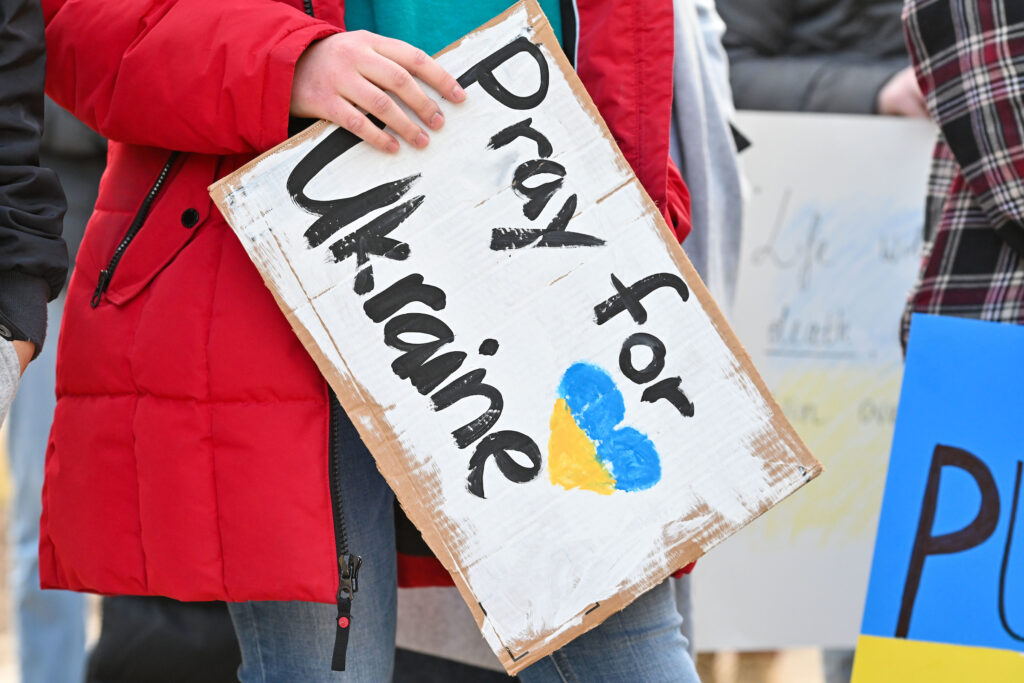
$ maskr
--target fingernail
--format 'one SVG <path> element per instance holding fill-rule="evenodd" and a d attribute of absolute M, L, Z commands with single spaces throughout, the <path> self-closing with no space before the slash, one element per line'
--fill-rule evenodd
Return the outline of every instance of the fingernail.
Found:
<path fill-rule="evenodd" d="M 444 122 L 444 116 L 439 112 L 436 112 L 431 118 L 428 125 L 435 130 L 440 129 Z"/>
<path fill-rule="evenodd" d="M 418 148 L 422 148 L 428 145 L 429 139 L 425 133 L 421 132 L 416 137 L 414 140 L 414 145 Z"/>
<path fill-rule="evenodd" d="M 386 151 L 393 154 L 399 152 L 399 144 L 396 140 L 392 139 L 386 144 Z"/>
<path fill-rule="evenodd" d="M 465 98 L 466 94 L 464 90 L 461 86 L 457 84 L 452 91 L 452 99 L 455 101 L 461 101 Z"/>

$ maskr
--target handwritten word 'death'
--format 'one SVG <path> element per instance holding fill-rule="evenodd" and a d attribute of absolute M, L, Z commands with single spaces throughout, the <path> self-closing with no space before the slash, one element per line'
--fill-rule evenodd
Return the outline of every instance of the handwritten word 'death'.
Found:
<path fill-rule="evenodd" d="M 620 350 L 619 361 L 620 372 L 636 385 L 648 384 L 641 395 L 641 402 L 653 403 L 663 399 L 671 403 L 683 417 L 693 417 L 695 413 L 694 405 L 682 390 L 680 377 L 666 378 L 652 384 L 648 383 L 658 378 L 664 368 L 667 351 L 663 342 L 657 336 L 644 332 L 637 332 L 626 338 Z M 671 273 L 661 273 L 648 276 L 627 287 L 613 274 L 611 281 L 617 293 L 594 307 L 596 325 L 601 325 L 623 312 L 627 312 L 639 326 L 647 322 L 647 311 L 642 302 L 645 297 L 661 288 L 668 287 L 675 291 L 684 303 L 689 299 L 689 288 L 679 276 Z M 647 348 L 651 354 L 651 360 L 642 368 L 637 368 L 633 363 L 632 352 L 635 347 Z"/>
<path fill-rule="evenodd" d="M 452 378 L 469 356 L 464 351 L 440 351 L 455 340 L 455 334 L 443 320 L 426 313 L 401 311 L 407 305 L 418 301 L 438 313 L 446 307 L 446 295 L 440 288 L 425 283 L 422 274 L 412 274 L 394 283 L 365 302 L 363 311 L 374 323 L 383 324 L 384 344 L 403 353 L 390 364 L 393 374 L 410 382 L 421 395 L 430 395 L 430 408 L 440 412 L 471 396 L 485 398 L 489 405 L 480 416 L 451 432 L 458 449 L 477 444 L 469 461 L 468 492 L 484 498 L 484 467 L 491 460 L 509 482 L 524 483 L 536 478 L 541 468 L 541 452 L 534 440 L 515 430 L 493 430 L 503 412 L 504 400 L 498 388 L 484 382 L 486 370 L 480 367 Z M 318 217 L 304 232 L 309 249 L 318 248 L 344 231 L 328 248 L 337 263 L 354 258 L 358 268 L 353 291 L 362 297 L 375 290 L 371 258 L 406 261 L 412 252 L 409 244 L 392 235 L 424 202 L 423 194 L 405 198 L 421 175 L 417 174 L 383 183 L 359 194 L 324 200 L 312 199 L 306 193 L 307 186 L 325 167 L 362 141 L 340 127 L 327 136 L 296 164 L 285 183 L 289 194 L 300 208 Z M 547 64 L 538 45 L 519 37 L 478 62 L 457 79 L 464 89 L 477 85 L 499 103 L 515 111 L 537 107 L 547 96 L 549 77 Z M 507 144 L 522 135 L 537 141 L 542 159 L 523 163 L 514 174 L 515 191 L 528 198 L 523 212 L 532 220 L 538 217 L 562 181 L 530 188 L 525 182 L 537 174 L 554 171 L 564 177 L 564 169 L 545 158 L 552 153 L 550 142 L 532 127 L 529 119 L 496 134 L 490 141 L 495 145 Z M 603 244 L 603 240 L 564 231 L 577 203 L 576 195 L 571 196 L 545 231 L 508 233 L 512 249 L 538 242 L 538 246 L 575 246 Z M 524 96 L 512 93 L 494 74 L 507 60 L 524 53 L 534 58 L 540 71 L 540 84 L 536 92 Z M 480 355 L 491 356 L 497 351 L 498 341 L 489 339 L 480 346 Z M 387 209 L 355 230 L 347 229 L 375 211 Z M 530 462 L 526 466 L 511 455 L 514 451 Z"/>

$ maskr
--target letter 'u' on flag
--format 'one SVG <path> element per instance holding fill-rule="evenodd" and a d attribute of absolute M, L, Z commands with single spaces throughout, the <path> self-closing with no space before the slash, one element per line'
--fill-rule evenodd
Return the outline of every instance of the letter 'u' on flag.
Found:
<path fill-rule="evenodd" d="M 1024 371 L 1024 326 L 915 314 L 912 325 L 906 365 L 867 598 L 854 669 L 853 683 L 977 681 L 987 683 L 1024 681 L 1024 516 L 1021 501 L 1024 461 Z"/>

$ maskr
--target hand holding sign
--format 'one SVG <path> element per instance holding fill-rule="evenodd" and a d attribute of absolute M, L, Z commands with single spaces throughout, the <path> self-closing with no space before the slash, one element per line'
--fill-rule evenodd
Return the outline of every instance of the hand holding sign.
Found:
<path fill-rule="evenodd" d="M 429 135 L 409 117 L 387 93 L 392 93 L 414 111 L 429 128 L 436 131 L 443 126 L 444 118 L 437 104 L 426 94 L 413 77 L 418 78 L 455 103 L 463 101 L 466 95 L 455 79 L 424 52 L 404 42 L 365 31 L 353 31 L 330 36 L 311 45 L 298 60 L 293 81 L 290 112 L 294 116 L 326 119 L 339 125 L 380 150 L 395 153 L 399 150 L 398 140 L 373 125 L 363 111 L 368 112 L 397 132 L 413 147 L 424 148 L 429 142 Z"/>

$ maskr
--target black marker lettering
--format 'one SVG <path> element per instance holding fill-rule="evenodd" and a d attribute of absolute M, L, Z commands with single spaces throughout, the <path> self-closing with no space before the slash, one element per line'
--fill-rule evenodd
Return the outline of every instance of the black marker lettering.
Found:
<path fill-rule="evenodd" d="M 510 481 L 516 483 L 525 483 L 535 478 L 540 471 L 541 463 L 540 450 L 534 441 L 522 433 L 514 431 L 499 431 L 485 437 L 477 446 L 469 464 L 470 473 L 467 479 L 467 490 L 481 498 L 485 498 L 483 483 L 484 468 L 488 459 L 493 457 L 501 473 Z M 531 463 L 529 467 L 521 465 L 509 454 L 509 450 L 524 454 Z"/>
<path fill-rule="evenodd" d="M 327 212 L 309 227 L 304 234 L 311 248 L 319 246 L 341 229 L 368 214 L 401 199 L 420 176 L 416 175 L 382 185 L 350 198 L 335 200 L 339 206 L 335 210 Z"/>
<path fill-rule="evenodd" d="M 364 311 L 373 322 L 379 323 L 388 318 L 406 305 L 413 302 L 422 302 L 435 311 L 443 310 L 446 305 L 446 294 L 436 286 L 424 284 L 423 276 L 419 274 L 412 274 L 401 279 L 367 301 L 364 305 Z"/>
<path fill-rule="evenodd" d="M 577 204 L 577 195 L 570 196 L 546 229 L 530 229 L 496 228 L 492 230 L 492 238 L 490 248 L 494 250 L 506 250 L 526 247 L 534 243 L 536 247 L 574 247 L 603 245 L 606 241 L 593 236 L 581 233 L 566 231 L 565 228 L 575 211 Z"/>
<path fill-rule="evenodd" d="M 606 242 L 602 239 L 586 234 L 566 231 L 565 228 L 575 212 L 577 205 L 577 195 L 573 194 L 568 199 L 543 232 L 540 240 L 537 244 L 538 247 L 561 247 L 600 246 Z"/>
<path fill-rule="evenodd" d="M 555 193 L 563 184 L 566 171 L 562 165 L 547 159 L 536 159 L 524 162 L 517 167 L 513 175 L 512 189 L 518 195 L 528 200 L 523 208 L 524 215 L 531 221 L 537 218 Z M 558 176 L 558 179 L 531 187 L 526 185 L 526 181 L 541 174 L 550 174 Z"/>
<path fill-rule="evenodd" d="M 366 266 L 359 271 L 354 282 L 354 292 L 360 295 L 365 295 L 374 289 L 374 278 L 371 266 Z"/>
<path fill-rule="evenodd" d="M 651 403 L 664 399 L 668 401 L 685 417 L 693 417 L 695 413 L 694 406 L 680 387 L 682 378 L 675 377 L 662 380 L 646 388 L 641 397 L 641 401 Z"/>
<path fill-rule="evenodd" d="M 1012 541 L 1014 534 L 1019 501 L 1022 483 L 1022 469 L 1024 462 L 1018 461 L 1016 468 L 1016 476 L 1010 516 L 1010 520 L 1000 573 L 999 600 L 999 614 L 1002 625 L 1007 634 L 1017 641 L 1024 641 L 1024 634 L 1016 631 L 1011 627 L 1006 613 L 1005 600 L 1005 592 L 1006 578 Z"/>
<path fill-rule="evenodd" d="M 626 309 L 637 324 L 644 324 L 647 319 L 647 313 L 642 303 L 642 299 L 657 289 L 664 287 L 671 287 L 677 292 L 681 300 L 685 302 L 689 297 L 689 289 L 683 280 L 675 274 L 667 273 L 661 273 L 646 277 L 628 287 L 624 286 L 613 273 L 611 277 L 612 283 L 618 293 L 594 307 L 597 325 L 603 324 Z"/>
<path fill-rule="evenodd" d="M 619 368 L 625 376 L 636 384 L 644 384 L 656 378 L 665 366 L 666 349 L 662 341 L 653 335 L 645 333 L 635 333 L 627 338 L 620 349 L 619 360 Z M 641 369 L 636 369 L 632 362 L 632 348 L 639 346 L 650 349 L 652 357 L 647 366 Z"/>
<path fill-rule="evenodd" d="M 503 408 L 503 397 L 497 389 L 482 382 L 487 372 L 483 369 L 477 369 L 461 376 L 433 394 L 432 399 L 434 409 L 440 411 L 469 396 L 480 396 L 489 400 L 489 407 L 477 418 L 457 429 L 452 433 L 459 448 L 464 448 L 487 433 L 500 416 Z"/>
<path fill-rule="evenodd" d="M 499 347 L 498 341 L 494 339 L 487 339 L 483 341 L 479 347 L 479 352 L 481 355 L 492 356 L 496 353 Z"/>
<path fill-rule="evenodd" d="M 390 209 L 357 230 L 347 235 L 330 246 L 335 261 L 339 262 L 356 255 L 358 265 L 366 265 L 371 255 L 380 256 L 394 260 L 405 260 L 410 252 L 408 244 L 386 236 L 400 225 L 422 204 L 425 197 L 421 195 Z"/>
<path fill-rule="evenodd" d="M 498 102 L 510 108 L 518 110 L 527 110 L 535 107 L 543 101 L 548 91 L 549 81 L 548 66 L 538 46 L 523 37 L 519 37 L 482 60 L 462 74 L 457 80 L 462 87 L 468 89 L 472 84 L 477 83 Z M 537 91 L 527 96 L 515 95 L 497 80 L 493 72 L 512 57 L 524 52 L 528 54 L 536 61 L 539 68 L 540 83 Z"/>
<path fill-rule="evenodd" d="M 350 132 L 339 128 L 319 143 L 294 167 L 286 182 L 287 191 L 298 206 L 310 213 L 321 216 L 304 234 L 311 249 L 322 244 L 340 229 L 368 214 L 401 199 L 420 176 L 416 175 L 380 185 L 355 196 L 326 200 L 311 199 L 305 193 L 305 189 L 311 180 L 335 159 L 362 141 Z M 374 119 L 375 126 L 383 128 L 384 124 Z"/>
<path fill-rule="evenodd" d="M 925 561 L 928 555 L 957 553 L 977 546 L 986 541 L 996 529 L 1000 513 L 1000 504 L 998 490 L 990 470 L 980 459 L 963 449 L 942 445 L 936 445 L 930 466 L 918 526 L 913 545 L 896 628 L 895 637 L 907 639 L 914 605 L 920 583 Z M 975 519 L 968 525 L 956 531 L 937 536 L 932 536 L 933 525 L 939 500 L 941 473 L 943 467 L 953 467 L 961 469 L 973 478 L 981 493 L 981 504 Z"/>
<path fill-rule="evenodd" d="M 539 157 L 550 157 L 553 152 L 553 148 L 549 140 L 541 133 L 532 127 L 532 118 L 528 118 L 498 132 L 490 138 L 488 149 L 498 149 L 521 137 L 525 137 L 536 142 Z"/>
<path fill-rule="evenodd" d="M 454 341 L 454 334 L 446 324 L 434 317 L 423 313 L 407 313 L 395 316 L 387 321 L 384 330 L 384 342 L 389 347 L 406 352 L 393 361 L 391 367 L 395 375 L 402 379 L 408 379 L 421 395 L 426 395 L 435 389 L 458 369 L 468 355 L 462 352 L 451 352 L 432 358 L 440 348 Z M 402 338 L 402 334 L 417 334 L 432 337 L 430 341 L 416 342 L 408 341 Z"/>

